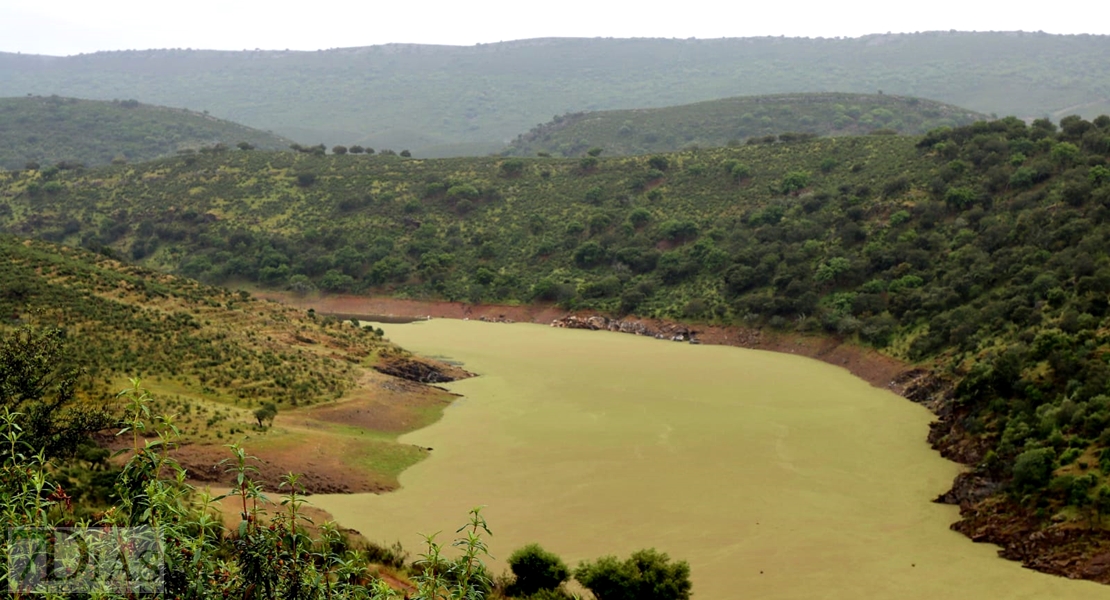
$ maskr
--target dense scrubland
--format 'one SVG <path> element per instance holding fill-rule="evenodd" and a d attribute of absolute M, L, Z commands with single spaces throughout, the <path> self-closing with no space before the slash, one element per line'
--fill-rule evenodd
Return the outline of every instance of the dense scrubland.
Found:
<path fill-rule="evenodd" d="M 1106 365 L 1110 263 L 1104 250 L 1110 230 L 1110 117 L 1060 121 L 1007 119 L 933 131 L 922 137 L 883 135 L 802 140 L 780 138 L 773 143 L 637 157 L 419 159 L 385 156 L 220 151 L 93 170 L 29 170 L 0 174 L 0 223 L 9 232 L 74 244 L 213 282 L 245 282 L 302 293 L 320 290 L 495 303 L 553 302 L 574 309 L 771 328 L 846 338 L 932 370 L 952 388 L 941 404 L 950 427 L 938 443 L 974 465 L 979 487 L 964 509 L 1065 524 L 1093 546 L 1105 543 L 1104 516 L 1110 512 L 1110 438 L 1110 370 Z"/>
<path fill-rule="evenodd" d="M 285 407 L 336 399 L 355 385 L 354 366 L 381 355 L 401 351 L 371 332 L 331 319 L 313 318 L 300 311 L 229 290 L 119 262 L 87 251 L 5 236 L 0 241 L 0 254 L 5 265 L 0 270 L 0 312 L 6 321 L 62 330 L 70 341 L 67 360 L 86 371 L 79 391 L 104 401 L 131 377 L 141 377 L 186 389 L 212 400 L 249 407 L 266 399 Z M 190 416 L 188 430 L 215 435 L 213 418 L 199 426 Z"/>
<path fill-rule="evenodd" d="M 795 141 L 818 136 L 867 134 L 878 131 L 890 133 L 921 134 L 936 128 L 962 126 L 988 117 L 982 114 L 929 100 L 885 95 L 849 94 L 796 94 L 730 98 L 674 107 L 588 112 L 562 115 L 517 137 L 502 154 L 508 156 L 535 156 L 539 153 L 561 156 L 579 156 L 591 150 L 609 155 L 619 155 L 673 152 L 691 148 L 733 146 L 743 143 L 767 143 L 776 141 L 780 135 Z"/>
<path fill-rule="evenodd" d="M 235 146 L 239 144 L 273 150 L 286 148 L 291 142 L 278 136 L 200 113 L 143 104 L 133 100 L 97 101 L 52 96 L 42 97 L 0 98 L 0 167 L 7 169 L 23 169 L 28 163 L 104 165 L 114 162 L 137 162 L 216 145 Z"/>
<path fill-rule="evenodd" d="M 227 52 L 178 49 L 106 52 L 67 57 L 0 54 L 0 95 L 54 94 L 106 100 L 125 98 L 201 111 L 289 137 L 302 143 L 355 144 L 377 148 L 411 149 L 419 156 L 475 155 L 499 151 L 521 132 L 568 112 L 668 106 L 741 95 L 823 92 L 883 93 L 927 98 L 990 114 L 1059 118 L 1075 112 L 1088 118 L 1110 112 L 1107 61 L 1110 39 L 1104 36 L 1060 36 L 1041 33 L 931 32 L 827 39 L 769 37 L 709 40 L 645 39 L 538 39 L 463 47 L 400 44 L 310 52 L 268 51 Z"/>

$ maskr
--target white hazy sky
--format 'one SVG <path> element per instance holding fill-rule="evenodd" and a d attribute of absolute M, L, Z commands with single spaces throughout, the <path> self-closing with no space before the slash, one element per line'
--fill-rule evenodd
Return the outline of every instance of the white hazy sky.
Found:
<path fill-rule="evenodd" d="M 1057 5 L 1025 5 L 1017 1 L 947 0 L 908 2 L 865 0 L 717 0 L 639 0 L 556 0 L 548 2 L 521 0 L 189 0 L 173 2 L 162 0 L 0 0 L 0 51 L 60 55 L 107 50 L 159 48 L 252 49 L 290 49 L 309 50 L 399 42 L 465 45 L 538 37 L 629 37 L 708 38 L 777 35 L 818 37 L 857 36 L 873 33 L 943 30 L 988 31 L 1045 31 L 1051 33 L 1110 34 L 1110 1 L 1078 0 Z"/>

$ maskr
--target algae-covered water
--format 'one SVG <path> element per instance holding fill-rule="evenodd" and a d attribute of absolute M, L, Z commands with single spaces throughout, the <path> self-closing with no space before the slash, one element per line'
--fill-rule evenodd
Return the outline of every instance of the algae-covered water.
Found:
<path fill-rule="evenodd" d="M 1036 573 L 996 557 L 995 546 L 975 544 L 949 529 L 958 509 L 929 502 L 949 485 L 959 468 L 930 449 L 925 440 L 931 416 L 925 409 L 829 365 L 797 356 L 714 346 L 695 346 L 614 333 L 564 330 L 541 326 L 437 320 L 387 328 L 389 338 L 418 353 L 456 360 L 481 376 L 447 386 L 462 396 L 435 425 L 405 436 L 402 441 L 435 448 L 428 459 L 401 474 L 402 490 L 385 495 L 315 496 L 312 503 L 332 512 L 339 522 L 384 543 L 399 540 L 415 555 L 423 533 L 442 531 L 441 540 L 449 540 L 472 507 L 482 504 L 494 534 L 490 541 L 497 573 L 511 550 L 536 541 L 571 563 L 652 546 L 690 563 L 696 599 L 756 598 L 765 599 L 1110 598 L 1110 588 Z"/>

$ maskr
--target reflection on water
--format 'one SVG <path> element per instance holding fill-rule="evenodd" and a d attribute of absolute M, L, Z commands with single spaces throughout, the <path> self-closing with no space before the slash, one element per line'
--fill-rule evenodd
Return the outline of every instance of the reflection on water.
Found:
<path fill-rule="evenodd" d="M 448 386 L 467 398 L 449 408 L 440 422 L 401 440 L 436 448 L 431 457 L 401 475 L 402 490 L 386 495 L 314 496 L 313 503 L 332 512 L 340 522 L 384 543 L 400 539 L 414 555 L 423 534 L 438 531 L 448 539 L 473 506 L 482 505 L 493 529 L 492 551 L 501 561 L 516 547 L 537 541 L 569 562 L 654 547 L 690 562 L 697 599 L 749 598 L 771 599 L 1110 598 L 1110 588 L 1038 574 L 996 557 L 994 546 L 975 544 L 948 529 L 958 510 L 929 502 L 949 484 L 959 468 L 928 448 L 925 439 L 931 415 L 924 408 L 869 385 L 841 369 L 797 356 L 719 347 L 667 343 L 631 335 L 440 319 L 388 328 L 389 337 L 410 350 L 453 358 L 481 376 Z"/>

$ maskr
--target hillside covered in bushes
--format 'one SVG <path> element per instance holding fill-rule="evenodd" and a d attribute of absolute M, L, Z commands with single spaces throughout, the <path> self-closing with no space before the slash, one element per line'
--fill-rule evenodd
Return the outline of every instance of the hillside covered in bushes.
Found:
<path fill-rule="evenodd" d="M 282 137 L 196 112 L 142 104 L 134 100 L 112 101 L 82 100 L 73 98 L 28 96 L 15 98 L 0 98 L 0 137 L 4 142 L 0 147 L 0 168 L 12 170 L 21 169 L 31 163 L 46 167 L 59 164 L 95 166 L 118 162 L 137 162 L 218 145 L 233 147 L 239 144 L 270 150 L 284 149 L 291 143 Z"/>
<path fill-rule="evenodd" d="M 506 158 L 419 160 L 398 157 L 245 152 L 190 156 L 82 172 L 0 174 L 0 224 L 10 232 L 80 245 L 212 282 L 243 282 L 296 291 L 356 292 L 483 303 L 557 303 L 575 309 L 761 327 L 854 339 L 891 356 L 927 367 L 954 387 L 943 403 L 948 428 L 938 443 L 974 465 L 986 491 L 973 500 L 997 513 L 1102 525 L 1110 507 L 1110 371 L 1104 357 L 1110 349 L 1110 239 L 1110 118 L 1068 118 L 1058 126 L 1044 119 L 1029 125 L 1013 118 L 930 132 L 925 137 L 879 136 L 829 138 L 637 157 L 561 159 Z M 1096 526 L 1090 543 L 1106 544 L 1107 536 Z"/>
<path fill-rule="evenodd" d="M 674 152 L 691 148 L 774 142 L 781 136 L 787 141 L 827 135 L 857 135 L 878 132 L 892 134 L 922 134 L 935 128 L 963 126 L 988 117 L 983 114 L 933 101 L 918 98 L 861 94 L 790 94 L 782 95 L 736 97 L 671 107 L 574 113 L 560 116 L 517 137 L 502 154 L 508 156 L 534 156 L 541 152 L 557 156 L 581 156 L 590 151 L 611 155 L 620 155 Z"/>
<path fill-rule="evenodd" d="M 301 311 L 224 289 L 122 263 L 88 251 L 0 235 L 0 330 L 7 334 L 23 326 L 60 330 L 66 347 L 64 362 L 83 373 L 76 380 L 78 395 L 89 401 L 109 404 L 117 391 L 126 386 L 129 377 L 141 377 L 182 415 L 181 428 L 193 440 L 231 433 L 243 424 L 232 412 L 250 409 L 266 400 L 284 409 L 334 400 L 357 386 L 358 364 L 401 351 L 371 332 L 331 319 L 311 318 Z"/>

